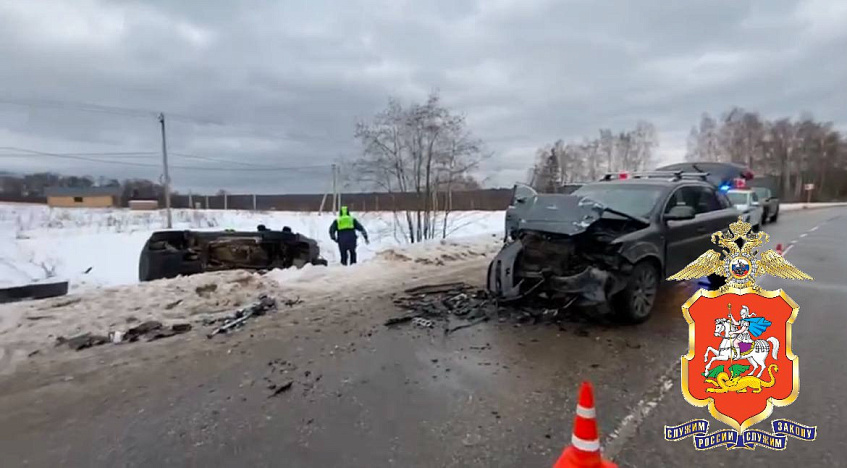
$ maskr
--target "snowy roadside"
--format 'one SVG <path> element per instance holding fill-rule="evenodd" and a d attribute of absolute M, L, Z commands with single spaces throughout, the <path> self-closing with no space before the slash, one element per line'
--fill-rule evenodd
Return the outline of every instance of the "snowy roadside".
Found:
<path fill-rule="evenodd" d="M 26 284 L 41 281 L 69 280 L 72 294 L 100 287 L 136 284 L 140 251 L 152 232 L 163 228 L 163 213 L 112 209 L 60 209 L 37 205 L 0 204 L 0 287 Z M 214 230 L 231 229 L 253 231 L 260 223 L 277 230 L 287 226 L 318 241 L 323 256 L 332 264 L 338 264 L 337 245 L 329 239 L 328 228 L 335 216 L 329 213 L 228 211 L 216 210 L 173 210 L 174 229 Z M 358 248 L 360 262 L 367 262 L 376 257 L 379 252 L 404 245 L 403 225 L 394 213 L 354 213 L 368 230 L 371 242 Z M 450 238 L 503 231 L 503 212 L 458 212 L 450 214 L 446 224 L 440 224 Z"/>
<path fill-rule="evenodd" d="M 215 272 L 137 284 L 99 288 L 57 298 L 0 305 L 0 375 L 13 372 L 16 365 L 36 350 L 41 355 L 69 352 L 65 347 L 55 348 L 56 339 L 60 336 L 68 338 L 86 333 L 106 336 L 113 331 L 122 331 L 149 320 L 159 321 L 166 327 L 179 323 L 189 323 L 196 327 L 207 319 L 219 318 L 256 301 L 260 294 L 268 294 L 281 300 L 300 298 L 307 304 L 342 293 L 361 293 L 382 288 L 402 278 L 423 277 L 436 274 L 468 260 L 484 258 L 497 252 L 503 242 L 498 234 L 486 234 L 388 249 L 376 254 L 371 261 L 348 267 L 338 265 L 327 267 L 307 266 L 301 269 L 275 270 L 263 275 L 245 271 Z"/>
<path fill-rule="evenodd" d="M 785 203 L 780 205 L 780 211 L 794 211 L 808 209 L 816 209 L 836 207 L 843 206 L 847 206 L 847 202 L 828 202 L 824 203 L 822 202 L 820 203 Z"/>

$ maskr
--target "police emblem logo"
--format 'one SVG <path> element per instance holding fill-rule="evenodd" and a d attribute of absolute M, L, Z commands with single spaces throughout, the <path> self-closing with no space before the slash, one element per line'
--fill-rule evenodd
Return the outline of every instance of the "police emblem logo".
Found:
<path fill-rule="evenodd" d="M 773 433 L 750 428 L 770 417 L 775 406 L 787 406 L 795 401 L 799 393 L 798 358 L 791 350 L 792 326 L 799 311 L 798 305 L 782 290 L 764 291 L 755 281 L 765 274 L 787 279 L 808 280 L 814 279 L 790 263 L 774 250 L 759 253 L 758 248 L 770 240 L 765 232 L 751 232 L 751 225 L 740 218 L 729 225 L 728 231 L 715 232 L 710 239 L 723 251 L 709 250 L 669 279 L 682 281 L 716 275 L 726 278 L 725 284 L 715 291 L 699 290 L 681 307 L 689 328 L 689 352 L 681 358 L 681 384 L 683 397 L 695 407 L 707 407 L 713 417 L 731 428 L 709 433 L 707 419 L 692 420 L 679 426 L 665 426 L 665 439 L 674 441 L 693 436 L 694 447 L 701 450 L 717 447 L 754 449 L 757 445 L 780 451 L 785 448 L 788 436 L 805 440 L 815 440 L 816 429 L 788 420 L 773 420 Z"/>

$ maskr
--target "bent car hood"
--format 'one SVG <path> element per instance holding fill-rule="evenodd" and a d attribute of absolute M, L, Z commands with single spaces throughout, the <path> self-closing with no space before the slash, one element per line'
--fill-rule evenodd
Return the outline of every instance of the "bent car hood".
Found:
<path fill-rule="evenodd" d="M 570 235 L 574 235 L 583 232 L 594 223 L 600 219 L 605 209 L 603 205 L 587 198 L 575 195 L 553 194 L 540 194 L 527 200 L 527 205 L 520 213 L 516 213 L 520 218 L 517 226 L 517 230 L 529 230 L 549 232 Z"/>

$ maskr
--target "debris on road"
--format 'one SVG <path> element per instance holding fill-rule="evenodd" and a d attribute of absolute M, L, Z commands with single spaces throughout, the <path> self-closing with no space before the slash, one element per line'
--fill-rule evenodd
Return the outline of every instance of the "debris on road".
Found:
<path fill-rule="evenodd" d="M 402 323 L 408 322 L 416 318 L 416 315 L 408 315 L 399 317 L 393 318 L 391 318 L 385 321 L 384 324 L 386 326 L 390 326 Z"/>
<path fill-rule="evenodd" d="M 434 326 L 434 322 L 430 320 L 424 319 L 420 317 L 417 317 L 412 320 L 413 324 L 423 328 L 431 328 Z"/>
<path fill-rule="evenodd" d="M 180 324 L 176 324 L 172 325 L 172 330 L 174 331 L 178 334 L 184 333 L 189 331 L 192 329 L 192 325 L 188 323 L 182 323 Z"/>
<path fill-rule="evenodd" d="M 242 326 L 245 322 L 253 317 L 264 315 L 269 312 L 277 311 L 277 300 L 264 294 L 260 296 L 258 301 L 244 308 L 238 310 L 230 316 L 223 319 L 223 325 L 208 334 L 206 338 L 211 338 L 218 334 L 227 333 L 238 327 Z M 298 297 L 296 301 L 286 300 L 285 304 L 291 306 L 300 302 Z M 207 324 L 217 323 L 217 320 L 207 322 Z"/>
<path fill-rule="evenodd" d="M 291 389 L 293 385 L 293 381 L 287 381 L 287 382 L 281 385 L 276 387 L 276 388 L 273 392 L 268 398 L 271 398 Z"/>
<path fill-rule="evenodd" d="M 442 293 L 446 293 L 470 289 L 472 287 L 462 282 L 455 282 L 453 283 L 449 283 L 434 285 L 426 285 L 408 289 L 404 291 L 407 295 L 428 295 Z"/>
<path fill-rule="evenodd" d="M 185 323 L 171 325 L 171 329 L 159 329 L 154 331 L 147 339 L 148 342 L 181 334 L 190 331 L 192 328 L 191 324 Z"/>
<path fill-rule="evenodd" d="M 110 343 L 114 344 L 118 344 L 137 341 L 142 337 L 146 337 L 148 342 L 185 333 L 193 329 L 190 323 L 179 323 L 165 328 L 161 322 L 150 320 L 129 329 L 125 332 L 118 330 L 109 332 L 107 336 L 97 335 L 86 333 L 70 338 L 59 336 L 56 340 L 56 346 L 66 345 L 70 348 L 77 351 Z"/>
<path fill-rule="evenodd" d="M 26 285 L 0 288 L 0 303 L 8 303 L 29 300 L 44 299 L 68 295 L 69 284 L 66 280 L 62 282 L 26 284 Z"/>
<path fill-rule="evenodd" d="M 497 319 L 502 322 L 510 320 L 520 323 L 558 322 L 566 318 L 572 321 L 586 321 L 589 317 L 565 313 L 575 301 L 560 302 L 551 302 L 542 297 L 534 297 L 519 301 L 501 301 L 486 291 L 463 283 L 445 283 L 447 284 L 426 285 L 406 290 L 405 295 L 394 299 L 394 305 L 411 313 L 384 321 L 385 327 L 408 322 L 420 327 L 433 328 L 437 320 L 444 323 L 444 333 L 448 334 L 486 322 L 492 319 Z"/>
<path fill-rule="evenodd" d="M 159 330 L 163 327 L 162 322 L 151 320 L 150 321 L 146 321 L 138 325 L 127 330 L 124 336 L 125 340 L 129 342 L 136 342 L 140 337 L 152 332 Z"/>
<path fill-rule="evenodd" d="M 88 348 L 105 344 L 109 342 L 109 338 L 101 335 L 92 335 L 90 332 L 70 338 L 66 338 L 61 336 L 56 338 L 56 345 L 59 346 L 67 344 L 72 349 L 77 351 Z"/>
<path fill-rule="evenodd" d="M 481 317 L 474 321 L 454 327 L 449 329 L 445 331 L 445 334 L 449 334 L 462 329 L 471 327 L 481 323 L 489 320 L 489 317 Z"/>
<path fill-rule="evenodd" d="M 109 339 L 112 343 L 117 344 L 121 343 L 123 340 L 124 332 L 118 331 L 114 331 L 109 333 Z"/>

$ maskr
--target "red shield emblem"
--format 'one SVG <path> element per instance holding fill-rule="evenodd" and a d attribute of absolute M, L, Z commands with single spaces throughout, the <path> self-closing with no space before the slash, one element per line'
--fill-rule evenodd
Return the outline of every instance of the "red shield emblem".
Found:
<path fill-rule="evenodd" d="M 683 305 L 683 313 L 689 325 L 689 353 L 682 357 L 682 392 L 687 401 L 696 406 L 707 406 L 713 417 L 740 432 L 769 417 L 774 406 L 787 406 L 796 399 L 799 391 L 798 359 L 791 350 L 791 328 L 798 312 L 798 305 L 782 291 L 765 291 L 751 288 L 733 289 L 719 291 L 700 290 Z"/>

